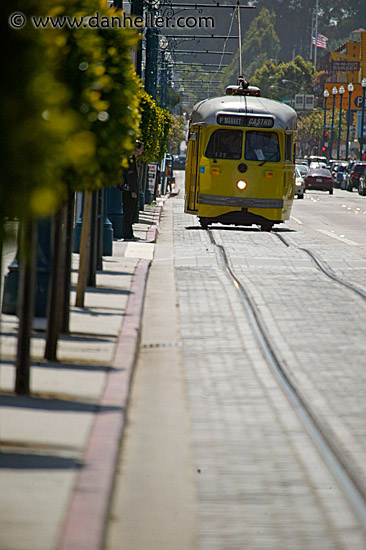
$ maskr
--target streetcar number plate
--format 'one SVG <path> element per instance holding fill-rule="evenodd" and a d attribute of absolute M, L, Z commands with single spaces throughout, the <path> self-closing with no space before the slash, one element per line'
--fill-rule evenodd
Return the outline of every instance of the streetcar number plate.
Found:
<path fill-rule="evenodd" d="M 270 116 L 259 116 L 241 115 L 219 114 L 217 117 L 217 123 L 221 125 L 238 126 L 250 127 L 263 128 L 272 128 L 274 125 L 274 118 Z"/>

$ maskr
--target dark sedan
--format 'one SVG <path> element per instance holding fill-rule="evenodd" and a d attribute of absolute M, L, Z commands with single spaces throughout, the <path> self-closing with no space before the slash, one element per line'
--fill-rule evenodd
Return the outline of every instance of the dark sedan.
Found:
<path fill-rule="evenodd" d="M 305 178 L 305 190 L 314 190 L 327 191 L 331 194 L 333 194 L 333 188 L 334 184 L 333 179 L 331 173 L 328 169 L 320 168 L 310 168 Z"/>

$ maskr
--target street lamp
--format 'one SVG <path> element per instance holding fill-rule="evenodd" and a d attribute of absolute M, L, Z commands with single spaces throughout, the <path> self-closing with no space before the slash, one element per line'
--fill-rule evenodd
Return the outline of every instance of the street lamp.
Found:
<path fill-rule="evenodd" d="M 349 83 L 347 87 L 348 88 L 349 96 L 348 108 L 347 119 L 347 131 L 346 144 L 346 148 L 345 159 L 348 160 L 349 139 L 350 124 L 351 110 L 351 102 L 352 92 L 354 91 L 354 87 L 352 83 Z"/>
<path fill-rule="evenodd" d="M 341 132 L 342 122 L 341 118 L 342 114 L 342 105 L 343 95 L 345 91 L 345 88 L 342 86 L 340 86 L 339 91 L 340 97 L 340 101 L 339 120 L 338 136 L 337 153 L 337 160 L 339 160 L 340 154 L 340 146 Z"/>
<path fill-rule="evenodd" d="M 332 157 L 333 140 L 334 134 L 334 117 L 335 103 L 335 99 L 338 92 L 337 88 L 334 86 L 332 90 L 333 98 L 332 113 L 331 132 L 330 151 L 330 160 Z"/>
<path fill-rule="evenodd" d="M 366 78 L 363 78 L 361 82 L 362 90 L 363 90 L 362 103 L 361 127 L 360 142 L 360 160 L 362 160 L 363 148 L 363 135 L 364 123 L 365 103 L 366 82 Z"/>
<path fill-rule="evenodd" d="M 302 89 L 303 87 L 302 85 L 295 81 L 293 81 L 289 79 L 282 79 L 282 83 L 291 83 L 297 86 Z"/>
<path fill-rule="evenodd" d="M 323 134 L 323 138 L 322 151 L 325 152 L 326 150 L 326 146 L 325 144 L 327 135 L 326 128 L 326 116 L 327 100 L 329 96 L 330 95 L 328 90 L 326 88 L 323 93 L 324 101 L 324 115 Z"/>

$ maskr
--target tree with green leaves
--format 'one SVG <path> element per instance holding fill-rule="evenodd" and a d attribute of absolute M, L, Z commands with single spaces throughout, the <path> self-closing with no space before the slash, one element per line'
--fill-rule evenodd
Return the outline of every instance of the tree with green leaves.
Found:
<path fill-rule="evenodd" d="M 321 154 L 321 148 L 323 140 L 324 124 L 324 111 L 321 109 L 317 109 L 308 113 L 301 113 L 298 118 L 297 127 L 297 154 L 300 156 L 315 154 Z M 333 152 L 337 147 L 339 132 L 339 110 L 336 110 L 333 126 Z M 346 139 L 347 131 L 346 113 L 343 111 L 341 115 L 341 140 L 344 141 Z M 330 147 L 331 131 L 332 111 L 327 109 L 326 118 L 326 126 L 328 133 L 328 147 Z"/>
<path fill-rule="evenodd" d="M 309 94 L 313 93 L 313 83 L 315 72 L 314 65 L 310 62 L 305 60 L 300 56 L 296 56 L 293 60 L 287 63 L 283 62 L 276 64 L 271 61 L 266 61 L 260 68 L 256 70 L 250 84 L 260 87 L 262 96 L 279 100 L 284 97 L 294 99 L 295 95 L 301 93 Z"/>
<path fill-rule="evenodd" d="M 261 67 L 266 60 L 277 59 L 280 49 L 280 44 L 279 39 L 275 31 L 275 22 L 276 16 L 267 9 L 262 9 L 259 14 L 252 22 L 242 41 L 242 56 L 243 76 L 248 79 L 252 76 L 257 68 Z M 223 89 L 230 84 L 236 84 L 237 79 L 240 75 L 239 48 L 234 55 L 230 64 L 225 70 L 222 77 Z"/>
<path fill-rule="evenodd" d="M 169 151 L 173 154 L 177 154 L 180 143 L 184 140 L 185 124 L 185 118 L 180 115 L 172 115 L 172 119 L 171 134 L 168 141 L 168 147 Z"/>
<path fill-rule="evenodd" d="M 141 89 L 138 95 L 140 103 L 139 106 L 141 116 L 140 133 L 140 139 L 144 142 L 145 146 L 144 152 L 141 158 L 143 162 L 157 162 L 162 160 L 167 149 L 167 144 L 171 123 L 171 116 L 169 112 L 157 106 L 155 101 L 146 91 Z"/>
<path fill-rule="evenodd" d="M 22 281 L 31 281 L 31 252 L 34 248 L 33 228 L 35 219 L 58 212 L 70 191 L 99 189 L 116 183 L 123 164 L 134 148 L 135 139 L 139 131 L 138 90 L 140 85 L 131 63 L 130 48 L 139 39 L 134 31 L 123 29 L 52 28 L 36 29 L 30 23 L 32 16 L 85 17 L 98 12 L 101 16 L 113 15 L 97 0 L 68 0 L 63 3 L 52 0 L 29 1 L 21 0 L 16 6 L 28 18 L 28 24 L 17 31 L 9 26 L 5 28 L 5 38 L 12 53 L 3 60 L 2 69 L 7 85 L 0 91 L 3 110 L 1 120 L 7 139 L 3 141 L 3 177 L 0 187 L 0 221 L 2 230 L 5 217 L 17 215 L 23 224 L 21 247 L 19 251 L 21 264 L 20 325 L 24 325 L 24 345 L 18 354 L 19 363 L 29 365 L 30 322 L 33 312 L 29 289 Z M 29 392 L 29 381 L 17 378 L 18 391 Z M 12 11 L 9 4 L 6 20 Z M 53 265 L 57 266 L 54 254 Z"/>

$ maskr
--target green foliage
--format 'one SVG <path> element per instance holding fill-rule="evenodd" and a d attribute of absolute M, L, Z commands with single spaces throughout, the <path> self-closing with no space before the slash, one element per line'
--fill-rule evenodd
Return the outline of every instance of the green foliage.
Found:
<path fill-rule="evenodd" d="M 3 145 L 3 156 L 5 160 L 0 188 L 0 217 L 19 215 L 23 217 L 48 215 L 55 211 L 69 189 L 95 189 L 116 183 L 122 162 L 133 150 L 140 120 L 137 93 L 140 85 L 132 67 L 129 50 L 138 38 L 132 30 L 106 29 L 70 29 L 66 26 L 61 29 L 35 29 L 31 23 L 31 16 L 89 16 L 98 11 L 101 15 L 112 15 L 99 0 L 65 0 L 61 4 L 55 0 L 18 0 L 17 9 L 25 14 L 28 20 L 27 25 L 20 30 L 5 27 L 5 38 L 11 54 L 2 60 L 3 75 L 7 84 L 0 92 L 2 108 L 1 122 L 6 135 Z M 5 19 L 13 11 L 9 5 Z"/>
<path fill-rule="evenodd" d="M 42 41 L 42 33 L 28 24 L 21 30 L 16 31 L 6 24 L 3 28 L 7 51 L 2 48 L 2 74 L 7 86 L 2 86 L 0 91 L 1 111 L 1 125 L 6 138 L 2 140 L 3 169 L 0 187 L 0 203 L 1 221 L 6 216 L 25 215 L 39 205 L 47 211 L 56 205 L 58 193 L 63 193 L 62 170 L 58 159 L 63 156 L 65 142 L 77 126 L 77 121 L 68 107 L 69 89 L 56 79 Z M 28 19 L 32 15 L 40 15 L 45 8 L 45 2 L 33 2 L 24 0 L 17 3 L 17 10 L 23 12 Z M 9 4 L 3 17 L 7 20 L 14 8 Z"/>
<path fill-rule="evenodd" d="M 250 82 L 253 85 L 258 86 L 261 90 L 261 95 L 267 97 L 278 100 L 284 97 L 292 99 L 299 93 L 305 93 L 309 94 L 313 93 L 313 82 L 315 71 L 312 63 L 304 60 L 301 56 L 296 56 L 291 62 L 275 64 L 270 61 L 265 62 L 261 68 L 256 70 L 253 77 Z"/>
<path fill-rule="evenodd" d="M 248 30 L 245 34 L 242 44 L 242 50 L 243 76 L 249 79 L 257 68 L 261 67 L 266 60 L 276 59 L 279 53 L 280 47 L 280 43 L 274 28 L 275 22 L 275 15 L 266 9 L 262 9 L 259 14 L 252 22 Z M 223 88 L 230 84 L 236 84 L 237 79 L 240 75 L 239 52 L 239 48 L 234 56 L 232 61 L 223 73 Z"/>
<path fill-rule="evenodd" d="M 128 29 L 89 28 L 71 29 L 66 28 L 60 29 L 48 29 L 44 34 L 48 50 L 60 79 L 70 84 L 70 104 L 80 120 L 81 135 L 73 135 L 69 150 L 71 165 L 68 171 L 68 181 L 72 188 L 80 190 L 88 189 L 93 190 L 103 186 L 114 185 L 118 178 L 122 159 L 126 158 L 133 151 L 139 125 L 138 96 L 139 83 L 132 65 L 129 50 L 137 40 L 136 34 Z M 105 8 L 105 3 L 98 0 L 68 0 L 62 5 L 55 5 L 49 14 L 56 16 L 78 17 L 99 12 L 100 16 L 111 16 L 113 12 Z"/>
<path fill-rule="evenodd" d="M 314 154 L 321 154 L 321 146 L 323 141 L 324 123 L 324 111 L 321 109 L 316 109 L 309 114 L 305 113 L 299 115 L 297 125 L 297 149 L 299 156 Z M 339 132 L 339 110 L 336 108 L 333 124 L 333 150 L 335 150 L 337 145 Z M 342 110 L 341 119 L 341 140 L 345 140 L 347 131 L 346 112 Z M 327 110 L 326 117 L 326 123 L 328 134 L 328 147 L 330 147 L 331 131 L 332 114 L 331 110 Z"/>
<path fill-rule="evenodd" d="M 178 153 L 178 147 L 184 138 L 185 122 L 185 117 L 178 115 L 172 115 L 172 119 L 171 134 L 169 138 L 168 144 L 168 148 L 171 153 L 176 154 Z"/>
<path fill-rule="evenodd" d="M 140 128 L 140 139 L 144 142 L 145 146 L 144 152 L 141 159 L 145 162 L 156 162 L 162 160 L 167 149 L 167 143 L 169 135 L 171 123 L 171 116 L 169 112 L 160 108 L 149 94 L 141 89 L 138 95 L 140 102 L 141 123 Z"/>

